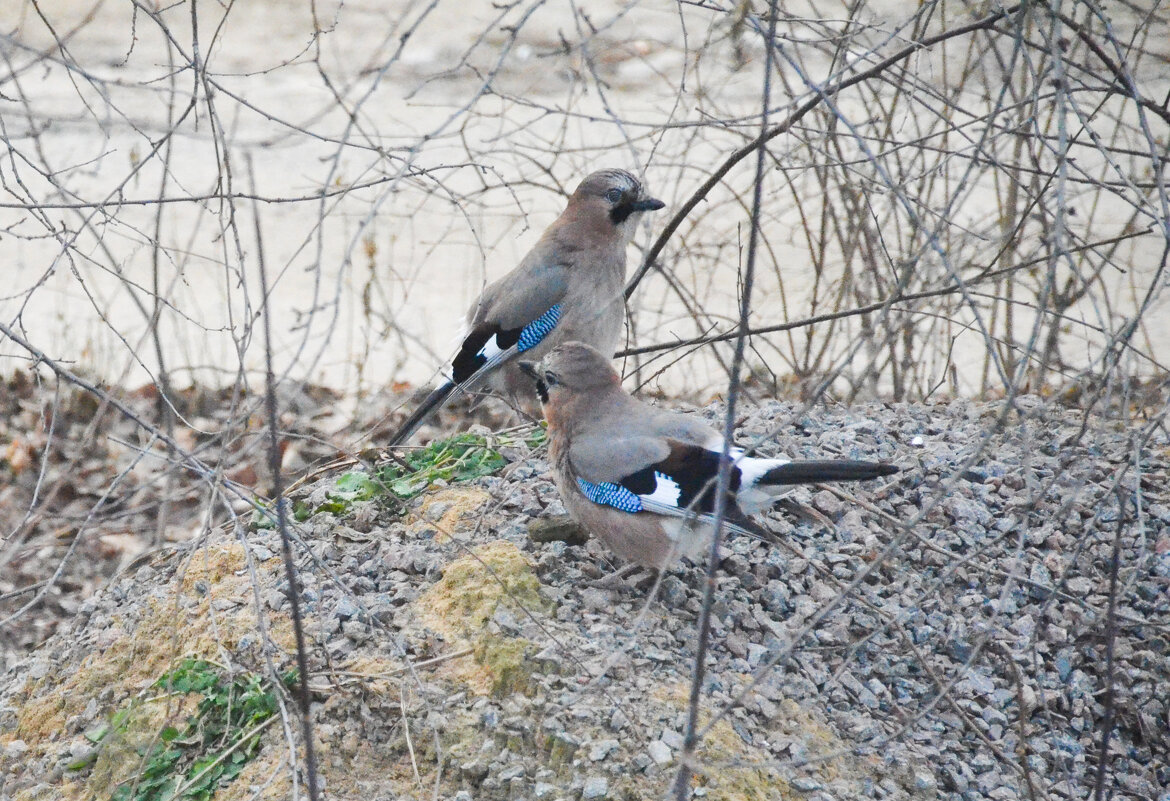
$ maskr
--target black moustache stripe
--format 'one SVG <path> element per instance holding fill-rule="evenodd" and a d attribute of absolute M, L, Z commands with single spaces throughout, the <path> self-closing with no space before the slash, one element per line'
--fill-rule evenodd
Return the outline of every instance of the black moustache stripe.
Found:
<path fill-rule="evenodd" d="M 627 218 L 637 210 L 633 203 L 623 203 L 610 210 L 609 216 L 614 225 L 619 225 L 624 222 Z"/>

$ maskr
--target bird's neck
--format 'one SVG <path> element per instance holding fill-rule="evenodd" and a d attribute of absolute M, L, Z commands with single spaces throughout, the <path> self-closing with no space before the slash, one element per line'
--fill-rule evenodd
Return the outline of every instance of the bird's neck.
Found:
<path fill-rule="evenodd" d="M 631 239 L 632 228 L 628 230 L 625 225 L 615 226 L 605 215 L 589 214 L 577 214 L 570 208 L 547 229 L 545 236 L 559 253 L 585 252 L 590 254 L 590 261 L 602 259 L 612 263 L 624 270 L 626 249 Z"/>
<path fill-rule="evenodd" d="M 596 426 L 599 420 L 603 420 L 617 413 L 620 420 L 620 408 L 631 400 L 630 396 L 620 387 L 620 379 L 615 379 L 612 386 L 595 389 L 587 393 L 576 394 L 544 409 L 550 431 L 567 439 L 578 436 Z"/>

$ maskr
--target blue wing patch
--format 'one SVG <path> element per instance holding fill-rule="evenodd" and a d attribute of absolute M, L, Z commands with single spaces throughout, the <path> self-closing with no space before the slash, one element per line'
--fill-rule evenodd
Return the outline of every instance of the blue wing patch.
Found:
<path fill-rule="evenodd" d="M 541 316 L 523 328 L 517 342 L 517 352 L 523 352 L 539 344 L 549 332 L 555 328 L 559 321 L 561 313 L 561 304 L 555 304 Z"/>
<path fill-rule="evenodd" d="M 478 326 L 467 334 L 458 353 L 452 363 L 452 381 L 459 384 L 469 380 L 490 361 L 502 354 L 515 344 L 518 352 L 523 352 L 539 344 L 558 324 L 561 314 L 561 304 L 556 304 L 539 317 L 521 329 L 501 329 L 496 325 L 485 323 Z"/>
<path fill-rule="evenodd" d="M 608 505 L 621 511 L 629 513 L 636 513 L 643 510 L 642 501 L 632 492 L 623 486 L 609 482 L 593 483 L 578 477 L 577 482 L 583 494 L 592 502 L 603 505 Z"/>

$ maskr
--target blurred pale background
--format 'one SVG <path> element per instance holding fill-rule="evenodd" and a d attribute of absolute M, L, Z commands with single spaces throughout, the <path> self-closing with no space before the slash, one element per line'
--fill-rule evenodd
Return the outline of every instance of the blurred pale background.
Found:
<path fill-rule="evenodd" d="M 0 168 L 3 271 L 0 318 L 54 359 L 109 382 L 133 388 L 166 373 L 173 385 L 253 383 L 263 365 L 258 264 L 261 243 L 271 285 L 277 370 L 289 379 L 328 385 L 355 399 L 395 382 L 426 383 L 449 355 L 461 317 L 484 283 L 507 271 L 528 249 L 582 175 L 604 165 L 638 170 L 669 208 L 648 218 L 630 257 L 630 270 L 682 202 L 759 128 L 763 49 L 738 8 L 659 2 L 532 3 L 300 2 L 199 3 L 195 37 L 190 4 L 61 1 L 3 4 L 2 133 L 10 148 Z M 1165 122 L 1105 87 L 1109 77 L 1071 27 L 1059 32 L 1038 16 L 1026 35 L 1066 47 L 1016 49 L 1013 36 L 982 32 L 933 46 L 816 109 L 771 142 L 752 325 L 768 326 L 887 300 L 901 282 L 907 293 L 956 288 L 956 277 L 972 282 L 965 292 L 894 305 L 886 311 L 753 338 L 749 365 L 770 392 L 806 392 L 828 374 L 839 397 L 996 395 L 1011 381 L 1059 388 L 1108 373 L 1109 344 L 1143 311 L 1121 356 L 1127 376 L 1161 376 L 1160 348 L 1170 343 L 1167 300 L 1157 281 L 1166 243 Z M 754 156 L 740 161 L 678 228 L 631 302 L 633 347 L 732 330 L 747 238 Z M 908 45 L 990 13 L 986 5 L 882 3 L 859 3 L 851 16 L 839 3 L 786 4 L 771 120 L 781 121 L 833 76 L 847 77 Z M 1070 3 L 1070 12 L 1130 74 L 1146 98 L 1170 92 L 1167 23 L 1120 7 L 1108 27 L 1086 7 Z M 671 392 L 710 394 L 724 384 L 727 344 L 649 362 L 639 376 Z M 0 372 L 29 364 L 28 355 L 10 341 L 0 344 Z M 1051 90 L 1059 73 L 1071 91 Z"/>

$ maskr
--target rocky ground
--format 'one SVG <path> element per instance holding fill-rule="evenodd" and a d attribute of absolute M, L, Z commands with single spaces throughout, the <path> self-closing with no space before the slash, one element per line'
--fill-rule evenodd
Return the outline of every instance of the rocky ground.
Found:
<path fill-rule="evenodd" d="M 0 673 L 46 640 L 64 622 L 70 621 L 84 602 L 143 553 L 151 549 L 189 542 L 229 519 L 232 511 L 214 497 L 203 478 L 182 468 L 135 422 L 84 390 L 37 379 L 20 371 L 0 382 L 0 622 Z M 190 388 L 172 391 L 169 420 L 153 384 L 117 395 L 140 420 L 168 434 L 183 448 L 236 485 L 269 497 L 272 484 L 267 458 L 263 396 L 227 389 Z M 281 441 L 283 469 L 293 479 L 337 459 L 357 457 L 356 451 L 389 435 L 409 398 L 406 388 L 344 405 L 338 394 L 322 387 L 290 384 L 279 398 L 282 431 L 292 432 Z M 455 408 L 443 416 L 446 430 L 468 422 L 467 408 Z M 484 404 L 473 418 L 500 427 L 500 411 Z"/>
<path fill-rule="evenodd" d="M 767 521 L 781 544 L 733 539 L 721 561 L 703 702 L 705 733 L 692 795 L 712 799 L 991 798 L 1089 798 L 1102 762 L 1112 798 L 1170 799 L 1170 493 L 1166 476 L 1170 447 L 1165 427 L 1091 417 L 1028 397 L 1002 419 L 1000 404 L 883 405 L 801 410 L 773 401 L 746 412 L 738 431 L 742 442 L 765 436 L 764 452 L 893 460 L 903 472 L 859 487 L 798 489 Z M 602 547 L 548 523 L 562 513 L 538 437 L 487 441 L 504 466 L 470 481 L 437 481 L 409 501 L 367 483 L 353 464 L 315 473 L 296 489 L 300 569 L 321 775 L 329 798 L 579 799 L 660 797 L 674 774 L 682 743 L 704 573 L 688 563 L 625 594 L 587 586 L 616 565 Z M 189 693 L 166 692 L 155 682 L 182 658 L 205 660 L 227 675 L 270 676 L 293 666 L 293 639 L 279 537 L 256 516 L 246 513 L 206 536 L 141 554 L 37 649 L 13 665 L 0 684 L 0 799 L 142 797 L 143 755 L 194 712 Z M 214 798 L 289 797 L 298 720 L 291 714 L 256 732 Z M 720 409 L 695 409 L 714 422 Z"/>

